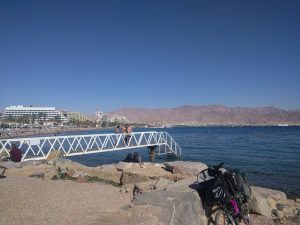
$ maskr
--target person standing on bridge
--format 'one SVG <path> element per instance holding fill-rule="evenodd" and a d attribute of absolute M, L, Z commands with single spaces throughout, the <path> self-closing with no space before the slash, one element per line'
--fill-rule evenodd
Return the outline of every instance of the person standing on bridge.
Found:
<path fill-rule="evenodd" d="M 115 136 L 116 140 L 115 141 L 115 145 L 119 144 L 118 143 L 118 140 L 120 136 L 120 134 L 122 131 L 122 127 L 118 124 L 115 129 L 115 133 L 116 135 Z"/>
<path fill-rule="evenodd" d="M 125 144 L 128 145 L 131 137 L 132 129 L 129 125 L 130 124 L 125 124 L 125 126 L 122 131 L 123 133 L 124 135 L 125 133 Z"/>

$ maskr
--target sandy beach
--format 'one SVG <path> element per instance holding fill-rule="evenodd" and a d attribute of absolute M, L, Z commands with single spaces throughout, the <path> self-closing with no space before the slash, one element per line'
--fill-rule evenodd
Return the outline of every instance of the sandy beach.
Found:
<path fill-rule="evenodd" d="M 0 203 L 1 209 L 0 224 L 7 225 L 30 225 L 35 224 L 42 225 L 46 224 L 57 225 L 69 224 L 76 225 L 91 224 L 98 220 L 99 211 L 113 212 L 118 210 L 123 206 L 130 203 L 132 196 L 130 193 L 120 193 L 119 188 L 104 184 L 98 183 L 80 183 L 72 181 L 52 180 L 44 180 L 36 178 L 17 176 L 10 176 L 0 180 Z"/>

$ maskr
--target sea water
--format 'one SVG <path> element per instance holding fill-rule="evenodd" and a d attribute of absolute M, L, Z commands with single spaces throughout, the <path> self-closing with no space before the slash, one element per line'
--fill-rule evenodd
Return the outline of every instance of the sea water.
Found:
<path fill-rule="evenodd" d="M 292 198 L 300 196 L 300 127 L 280 127 L 274 126 L 266 127 L 257 127 L 177 127 L 165 129 L 147 129 L 148 130 L 166 131 L 172 136 L 182 149 L 182 155 L 180 160 L 202 162 L 211 166 L 223 162 L 233 168 L 237 168 L 246 173 L 249 179 L 251 185 L 266 187 L 284 191 L 288 196 Z M 137 151 L 137 149 L 131 150 L 101 153 L 79 156 L 74 156 L 70 159 L 89 166 L 94 166 L 118 162 L 123 160 L 129 152 Z M 114 131 L 112 130 L 71 132 L 76 134 L 99 133 L 110 133 Z M 138 150 L 140 154 L 145 161 L 149 161 L 148 150 L 145 148 Z M 161 156 L 155 159 L 160 162 L 166 161 L 166 156 Z M 136 129 L 133 131 L 147 131 L 144 129 Z"/>

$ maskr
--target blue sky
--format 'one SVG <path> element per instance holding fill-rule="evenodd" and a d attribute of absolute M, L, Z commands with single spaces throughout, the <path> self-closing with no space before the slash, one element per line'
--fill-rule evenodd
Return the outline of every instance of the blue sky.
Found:
<path fill-rule="evenodd" d="M 238 106 L 250 107 L 263 106 L 273 106 L 285 109 L 300 109 L 300 1 L 266 1 L 139 1 L 61 1 L 27 1 L 1 0 L 0 5 L 0 80 L 1 84 L 0 109 L 6 106 L 19 104 L 28 105 L 50 106 L 88 113 L 94 112 L 98 106 L 103 112 L 130 106 L 151 108 L 172 107 L 189 104 L 199 105 L 220 104 L 233 107 Z"/>

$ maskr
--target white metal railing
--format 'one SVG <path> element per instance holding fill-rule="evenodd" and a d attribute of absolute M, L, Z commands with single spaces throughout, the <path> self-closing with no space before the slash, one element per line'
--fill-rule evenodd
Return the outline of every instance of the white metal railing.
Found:
<path fill-rule="evenodd" d="M 26 138 L 0 139 L 0 155 L 7 154 L 9 153 L 12 144 L 17 144 L 15 145 L 23 151 L 22 161 L 43 159 L 47 159 L 50 153 L 54 151 L 58 151 L 65 156 L 70 156 L 95 153 L 120 150 L 126 149 L 137 148 L 152 146 L 157 146 L 156 151 L 156 155 L 169 154 L 173 154 L 177 156 L 181 156 L 181 148 L 167 132 L 161 132 L 152 131 L 148 132 L 132 132 L 130 135 L 126 134 L 113 134 L 115 133 L 101 134 L 78 135 L 64 136 L 38 137 Z"/>

